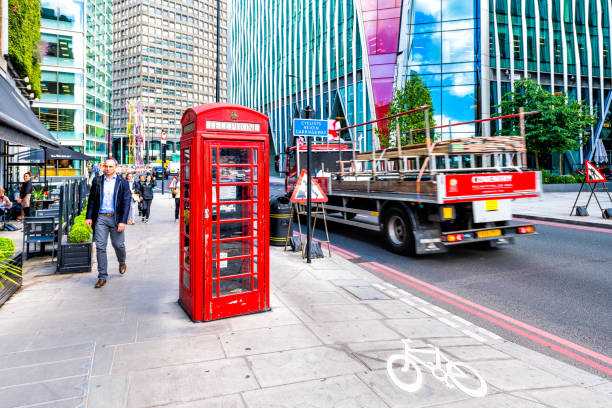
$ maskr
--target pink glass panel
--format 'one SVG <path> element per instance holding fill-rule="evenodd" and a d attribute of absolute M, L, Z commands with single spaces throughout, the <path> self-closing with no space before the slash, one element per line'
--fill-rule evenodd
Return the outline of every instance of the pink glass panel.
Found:
<path fill-rule="evenodd" d="M 362 6 L 362 10 L 365 11 L 377 10 L 377 0 L 361 0 Z"/>
<path fill-rule="evenodd" d="M 397 60 L 397 50 L 399 38 L 402 0 L 361 0 L 362 19 L 364 23 L 364 37 L 367 43 L 368 59 L 372 84 L 372 90 L 377 119 L 384 116 L 388 111 L 393 94 L 393 87 L 395 67 Z"/>

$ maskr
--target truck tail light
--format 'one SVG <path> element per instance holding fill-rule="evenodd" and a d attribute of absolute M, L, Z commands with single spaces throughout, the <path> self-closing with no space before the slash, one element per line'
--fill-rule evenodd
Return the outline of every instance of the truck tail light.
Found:
<path fill-rule="evenodd" d="M 535 230 L 536 229 L 532 226 L 526 226 L 522 227 L 519 227 L 516 231 L 520 234 L 529 234 L 534 232 Z"/>
<path fill-rule="evenodd" d="M 447 242 L 453 242 L 462 241 L 464 238 L 463 234 L 450 234 L 445 237 Z"/>

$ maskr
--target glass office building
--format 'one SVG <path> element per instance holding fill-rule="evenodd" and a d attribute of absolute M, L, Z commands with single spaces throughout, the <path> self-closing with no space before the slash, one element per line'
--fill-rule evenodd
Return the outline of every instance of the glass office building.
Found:
<path fill-rule="evenodd" d="M 86 154 L 101 159 L 107 155 L 107 142 L 109 131 L 109 117 L 111 90 L 111 0 L 41 0 L 41 37 L 42 71 L 41 84 L 42 92 L 39 100 L 33 105 L 33 109 L 41 121 L 61 143 Z"/>
<path fill-rule="evenodd" d="M 280 150 L 290 142 L 291 120 L 307 103 L 314 107 L 318 118 L 342 118 L 343 124 L 352 125 L 384 116 L 395 89 L 401 88 L 411 75 L 420 75 L 431 92 L 435 119 L 438 126 L 489 117 L 494 114 L 501 97 L 511 90 L 515 81 L 529 76 L 551 92 L 566 92 L 570 97 L 585 101 L 599 118 L 607 118 L 610 92 L 610 6 L 606 0 L 282 0 L 267 0 L 262 2 L 233 2 L 230 15 L 229 76 L 229 95 L 232 101 L 258 109 L 270 116 L 275 147 Z M 444 139 L 494 133 L 496 122 L 481 125 L 467 124 L 438 131 Z M 601 136 L 609 150 L 609 129 L 607 121 L 593 129 L 590 142 L 584 150 L 586 156 L 595 138 Z M 364 139 L 363 129 L 354 133 L 362 149 L 368 147 L 369 136 Z M 568 164 L 579 163 L 582 152 L 567 155 Z"/>

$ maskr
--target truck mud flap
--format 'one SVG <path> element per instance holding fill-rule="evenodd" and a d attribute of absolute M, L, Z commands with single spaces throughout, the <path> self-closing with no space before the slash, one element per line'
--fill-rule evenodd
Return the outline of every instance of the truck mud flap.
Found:
<path fill-rule="evenodd" d="M 414 231 L 416 251 L 416 255 L 439 253 L 444 253 L 448 251 L 447 246 L 442 243 L 440 237 L 440 230 L 436 229 L 432 229 L 434 230 Z"/>

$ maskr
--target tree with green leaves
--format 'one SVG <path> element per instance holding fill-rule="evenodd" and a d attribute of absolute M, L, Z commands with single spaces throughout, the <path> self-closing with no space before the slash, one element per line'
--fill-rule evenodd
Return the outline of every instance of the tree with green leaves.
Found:
<path fill-rule="evenodd" d="M 424 84 L 421 77 L 413 74 L 401 89 L 397 89 L 390 104 L 390 108 L 387 116 L 390 116 L 427 105 L 432 107 L 432 100 L 430 91 Z M 379 133 L 381 134 L 381 145 L 385 140 L 386 135 L 387 147 L 390 143 L 389 138 L 389 131 L 396 131 L 398 123 L 402 137 L 401 140 L 402 145 L 410 143 L 409 136 L 410 129 L 421 129 L 425 128 L 425 116 L 423 112 L 418 112 L 412 114 L 400 116 L 400 117 L 389 119 L 386 125 L 386 129 L 381 129 Z M 413 143 L 421 143 L 425 142 L 425 131 L 413 133 Z M 430 108 L 428 112 L 430 127 L 437 126 L 433 117 L 433 108 Z M 433 141 L 434 136 L 432 132 L 431 136 Z"/>
<path fill-rule="evenodd" d="M 35 97 L 39 97 L 41 92 L 41 69 L 40 64 L 41 60 L 40 43 L 41 5 L 40 0 L 9 0 L 9 53 L 11 61 L 17 72 L 22 77 L 28 77 Z"/>
<path fill-rule="evenodd" d="M 596 123 L 596 119 L 589 111 L 589 107 L 578 101 L 570 99 L 565 93 L 552 93 L 545 90 L 531 79 L 527 78 L 514 82 L 514 90 L 504 95 L 502 102 L 495 107 L 501 108 L 500 116 L 518 113 L 521 106 L 526 112 L 538 110 L 539 114 L 528 116 L 525 121 L 525 136 L 528 151 L 533 152 L 536 159 L 536 167 L 539 171 L 538 154 L 550 154 L 554 152 L 562 153 L 579 149 L 586 141 L 583 133 Z M 519 117 L 502 120 L 502 129 L 497 131 L 497 135 L 519 135 Z"/>

